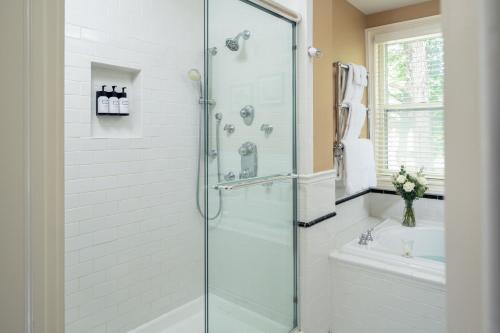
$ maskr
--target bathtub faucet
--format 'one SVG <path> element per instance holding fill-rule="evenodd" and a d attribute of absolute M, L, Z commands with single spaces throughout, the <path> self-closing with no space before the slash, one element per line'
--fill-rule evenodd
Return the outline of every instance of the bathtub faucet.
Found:
<path fill-rule="evenodd" d="M 372 231 L 373 233 L 373 228 L 370 228 L 365 232 L 360 235 L 358 243 L 360 245 L 368 245 L 368 243 L 374 240 L 373 238 Z"/>
<path fill-rule="evenodd" d="M 362 233 L 359 238 L 358 244 L 361 245 L 368 245 L 368 237 L 367 233 Z"/>
<path fill-rule="evenodd" d="M 371 242 L 372 241 L 374 240 L 373 237 L 372 233 L 374 229 L 373 228 L 369 228 L 371 229 L 368 229 L 366 233 L 367 237 L 367 241 Z"/>

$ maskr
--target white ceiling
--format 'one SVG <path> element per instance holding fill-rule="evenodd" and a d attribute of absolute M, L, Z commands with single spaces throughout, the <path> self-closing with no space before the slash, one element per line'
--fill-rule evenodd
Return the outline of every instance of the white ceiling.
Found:
<path fill-rule="evenodd" d="M 428 1 L 430 0 L 346 0 L 365 14 L 371 14 L 388 10 L 394 9 Z"/>

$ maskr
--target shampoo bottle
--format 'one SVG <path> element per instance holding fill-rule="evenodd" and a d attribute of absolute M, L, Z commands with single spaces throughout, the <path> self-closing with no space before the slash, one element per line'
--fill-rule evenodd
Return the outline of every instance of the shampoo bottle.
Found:
<path fill-rule="evenodd" d="M 127 94 L 125 91 L 126 87 L 122 87 L 122 91 L 121 95 L 119 99 L 119 110 L 120 114 L 128 115 L 129 114 L 129 110 L 128 106 L 129 106 L 127 95 Z"/>
<path fill-rule="evenodd" d="M 101 91 L 97 91 L 96 96 L 97 97 L 96 102 L 96 106 L 97 114 L 105 114 L 109 113 L 109 101 L 108 94 L 105 90 L 106 85 L 103 85 Z"/>
<path fill-rule="evenodd" d="M 112 90 L 111 94 L 109 98 L 109 113 L 112 114 L 119 114 L 119 106 L 118 95 L 115 90 L 116 86 L 112 86 Z"/>

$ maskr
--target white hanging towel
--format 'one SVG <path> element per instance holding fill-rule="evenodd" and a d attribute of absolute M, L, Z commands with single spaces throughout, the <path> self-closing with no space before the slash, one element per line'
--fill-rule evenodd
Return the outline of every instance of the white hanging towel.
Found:
<path fill-rule="evenodd" d="M 367 112 L 367 108 L 363 104 L 359 103 L 348 103 L 349 109 L 349 113 L 348 126 L 344 134 L 344 140 L 348 140 L 355 139 L 359 138 L 360 133 L 363 126 L 365 122 Z"/>
<path fill-rule="evenodd" d="M 342 103 L 346 104 L 351 102 L 352 100 L 353 95 L 353 91 L 355 88 L 353 82 L 353 68 L 351 64 L 349 64 L 348 67 L 347 76 L 345 85 L 345 89 L 343 98 Z"/>
<path fill-rule="evenodd" d="M 376 186 L 376 174 L 373 145 L 371 141 L 367 139 L 359 139 L 360 133 L 366 118 L 367 109 L 361 102 L 368 83 L 366 67 L 354 64 L 348 64 L 349 68 L 347 77 L 343 103 L 349 105 L 349 113 L 348 126 L 342 140 L 344 147 L 344 179 L 347 195 L 353 194 L 369 188 Z"/>
<path fill-rule="evenodd" d="M 374 154 L 372 142 L 367 139 L 349 139 L 341 141 L 344 145 L 344 179 L 347 196 L 375 186 L 377 183 L 376 178 Z"/>
<path fill-rule="evenodd" d="M 364 93 L 365 88 L 366 88 L 368 83 L 367 76 L 367 72 L 366 68 L 360 65 L 353 64 L 349 64 L 348 67 L 349 67 L 347 76 L 346 81 L 346 86 L 343 100 L 342 103 L 361 103 Z"/>
<path fill-rule="evenodd" d="M 353 83 L 364 88 L 368 86 L 368 81 L 367 77 L 368 73 L 365 67 L 360 65 L 352 64 L 351 64 L 353 68 Z"/>

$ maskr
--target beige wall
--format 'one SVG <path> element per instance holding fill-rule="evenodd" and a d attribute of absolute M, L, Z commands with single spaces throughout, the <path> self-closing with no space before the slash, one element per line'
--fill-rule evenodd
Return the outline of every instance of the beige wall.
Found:
<path fill-rule="evenodd" d="M 365 15 L 345 0 L 314 0 L 313 7 L 313 36 L 314 46 L 323 50 L 324 54 L 322 58 L 315 60 L 314 65 L 314 158 L 314 172 L 333 169 L 333 156 L 332 149 L 334 140 L 335 126 L 333 113 L 334 103 L 334 85 L 332 64 L 337 61 L 350 62 L 365 64 L 365 41 L 364 37 L 365 21 Z"/>
<path fill-rule="evenodd" d="M 365 29 L 372 27 L 440 14 L 439 0 L 433 0 L 424 3 L 370 15 L 365 15 L 345 0 L 313 0 L 313 45 L 323 51 L 323 57 L 314 61 L 313 98 L 314 136 L 314 171 L 318 172 L 333 169 L 333 154 L 332 150 L 335 133 L 334 100 L 335 82 L 333 78 L 332 64 L 338 60 L 346 63 L 351 62 L 365 65 Z M 367 129 L 365 124 L 361 137 L 366 137 Z"/>
<path fill-rule="evenodd" d="M 415 19 L 429 16 L 438 15 L 440 14 L 440 0 L 432 0 L 427 2 L 426 2 L 401 8 L 382 12 L 369 15 L 366 16 L 366 28 L 368 28 Z"/>

